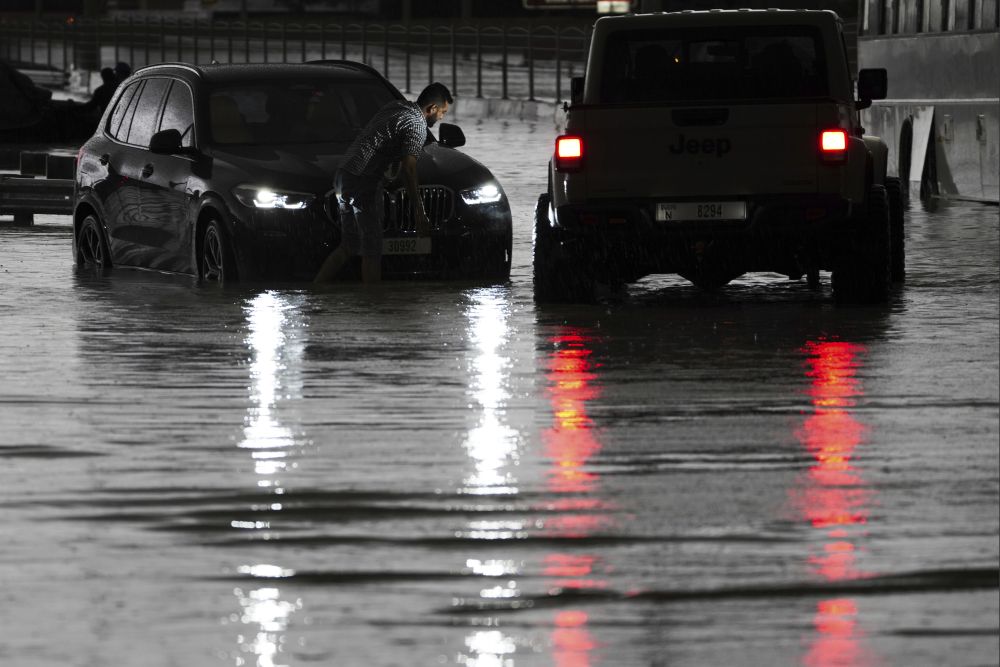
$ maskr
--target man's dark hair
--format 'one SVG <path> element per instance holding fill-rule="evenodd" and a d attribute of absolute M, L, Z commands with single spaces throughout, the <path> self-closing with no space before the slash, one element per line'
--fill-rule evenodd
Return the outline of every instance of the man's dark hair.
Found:
<path fill-rule="evenodd" d="M 434 104 L 440 106 L 446 103 L 453 104 L 454 100 L 448 88 L 443 83 L 435 82 L 428 85 L 419 95 L 416 102 L 421 109 L 425 109 L 429 105 Z"/>

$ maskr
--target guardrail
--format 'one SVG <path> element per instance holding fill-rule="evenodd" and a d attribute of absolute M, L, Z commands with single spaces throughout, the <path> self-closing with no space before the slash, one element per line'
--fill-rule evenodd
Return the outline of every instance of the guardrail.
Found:
<path fill-rule="evenodd" d="M 38 21 L 0 21 L 0 55 L 10 61 L 24 61 L 70 69 L 96 70 L 123 60 L 135 68 L 159 62 L 178 61 L 198 64 L 256 62 L 294 62 L 330 58 L 359 60 L 373 66 L 404 91 L 413 92 L 425 82 L 442 80 L 456 95 L 562 101 L 569 91 L 569 78 L 582 73 L 591 37 L 591 26 L 551 25 L 410 24 L 306 21 L 230 21 L 129 17 L 58 23 Z"/>

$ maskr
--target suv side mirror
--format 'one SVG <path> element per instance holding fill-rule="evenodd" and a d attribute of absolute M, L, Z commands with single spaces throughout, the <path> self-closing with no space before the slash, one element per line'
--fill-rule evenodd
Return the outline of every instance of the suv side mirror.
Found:
<path fill-rule="evenodd" d="M 857 86 L 859 100 L 856 106 L 860 109 L 868 108 L 873 100 L 878 100 L 885 99 L 887 95 L 887 71 L 883 68 L 873 68 L 859 70 Z"/>
<path fill-rule="evenodd" d="M 571 80 L 571 104 L 577 104 L 582 103 L 584 91 L 585 79 L 584 77 L 573 77 Z"/>
<path fill-rule="evenodd" d="M 462 130 L 456 125 L 445 123 L 441 123 L 439 131 L 439 143 L 444 146 L 454 148 L 460 147 L 466 145 L 466 139 Z"/>
<path fill-rule="evenodd" d="M 176 129 L 166 129 L 158 132 L 153 135 L 150 140 L 149 149 L 152 153 L 161 154 L 172 154 L 182 152 L 182 140 L 181 133 Z"/>

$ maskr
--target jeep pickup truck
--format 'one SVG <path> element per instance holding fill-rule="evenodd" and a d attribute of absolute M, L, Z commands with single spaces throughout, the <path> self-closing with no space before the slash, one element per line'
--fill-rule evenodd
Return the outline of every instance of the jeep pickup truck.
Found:
<path fill-rule="evenodd" d="M 548 191 L 540 196 L 535 213 L 533 270 L 535 299 L 539 301 L 590 301 L 597 283 L 620 286 L 654 273 L 675 273 L 706 289 L 716 289 L 747 272 L 775 272 L 819 286 L 820 270 L 831 271 L 834 299 L 843 302 L 884 302 L 904 273 L 902 192 L 898 180 L 886 178 L 887 147 L 880 139 L 864 135 L 857 111 L 886 96 L 886 70 L 861 70 L 855 96 L 840 18 L 833 12 L 802 10 L 713 10 L 609 17 L 596 21 L 584 79 L 575 81 L 564 134 L 558 137 L 549 167 Z"/>

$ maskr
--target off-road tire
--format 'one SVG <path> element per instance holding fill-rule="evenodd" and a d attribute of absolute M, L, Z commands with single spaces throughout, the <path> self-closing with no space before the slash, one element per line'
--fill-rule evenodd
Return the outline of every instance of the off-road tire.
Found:
<path fill-rule="evenodd" d="M 905 250 L 904 217 L 905 202 L 901 180 L 890 176 L 886 181 L 886 190 L 888 201 L 890 225 L 891 265 L 891 278 L 894 283 L 901 283 L 905 281 Z"/>
<path fill-rule="evenodd" d="M 834 297 L 838 303 L 884 303 L 888 301 L 891 289 L 891 251 L 889 206 L 885 186 L 875 185 L 870 189 L 865 218 L 860 221 L 833 271 L 832 278 Z"/>
<path fill-rule="evenodd" d="M 557 230 L 551 227 L 549 219 L 550 194 L 541 194 L 536 205 L 534 221 L 533 266 L 533 276 L 534 298 L 537 303 L 593 302 L 595 295 L 595 280 L 584 259 L 567 256 L 565 248 L 561 248 Z"/>
<path fill-rule="evenodd" d="M 101 271 L 109 270 L 112 265 L 110 249 L 102 226 L 96 215 L 87 215 L 80 224 L 77 234 L 76 255 L 76 263 L 78 267 Z"/>

